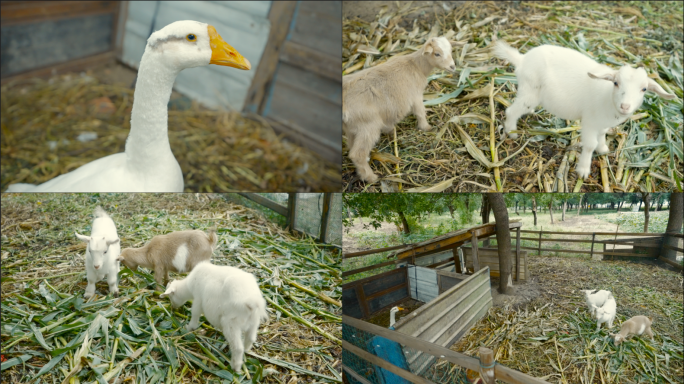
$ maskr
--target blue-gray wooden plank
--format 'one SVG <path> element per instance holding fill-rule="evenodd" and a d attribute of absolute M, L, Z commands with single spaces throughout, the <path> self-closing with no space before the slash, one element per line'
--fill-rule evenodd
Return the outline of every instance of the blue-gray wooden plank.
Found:
<path fill-rule="evenodd" d="M 409 266 L 408 272 L 410 288 L 410 294 L 412 298 L 426 303 L 432 300 L 438 296 L 437 277 L 436 271 L 432 269 L 418 266 Z"/>
<path fill-rule="evenodd" d="M 113 13 L 100 15 L 92 15 L 65 19 L 41 21 L 32 23 L 3 26 L 0 33 L 1 38 L 0 71 L 3 77 L 23 72 L 90 56 L 112 50 L 112 36 L 114 28 L 114 22 Z"/>
<path fill-rule="evenodd" d="M 249 71 L 244 71 L 233 68 L 213 65 L 186 69 L 180 73 L 174 87 L 177 91 L 211 108 L 223 107 L 228 109 L 241 110 L 248 90 L 257 68 L 268 39 L 270 24 L 268 17 L 271 1 L 247 2 L 189 1 L 162 1 L 159 5 L 159 9 L 154 26 L 155 31 L 173 22 L 181 20 L 196 20 L 214 26 L 223 39 L 251 62 L 253 68 Z M 122 62 L 137 68 L 145 48 L 157 2 L 151 1 L 129 2 L 128 20 L 126 19 Z"/>

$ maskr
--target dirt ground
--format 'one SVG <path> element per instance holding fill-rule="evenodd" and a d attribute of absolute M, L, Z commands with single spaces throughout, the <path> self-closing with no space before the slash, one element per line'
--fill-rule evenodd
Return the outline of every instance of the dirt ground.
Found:
<path fill-rule="evenodd" d="M 359 239 L 350 235 L 368 231 L 370 232 L 381 233 L 388 235 L 399 232 L 395 224 L 385 222 L 381 223 L 381 227 L 377 229 L 377 230 L 368 224 L 368 222 L 364 223 L 362 218 L 354 218 L 352 227 L 345 227 L 343 231 L 343 247 L 344 253 L 358 252 L 369 248 L 359 245 Z M 367 227 L 363 228 L 365 224 Z"/>

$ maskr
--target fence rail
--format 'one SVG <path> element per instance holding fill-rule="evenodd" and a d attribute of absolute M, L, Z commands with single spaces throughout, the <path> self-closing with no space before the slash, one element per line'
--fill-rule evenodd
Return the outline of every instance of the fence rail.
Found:
<path fill-rule="evenodd" d="M 481 360 L 449 349 L 427 341 L 375 325 L 343 314 L 342 322 L 347 325 L 372 334 L 377 335 L 430 355 L 437 359 L 442 359 L 459 366 L 488 375 L 493 374 L 491 382 L 494 382 L 494 378 L 509 384 L 543 384 L 548 382 L 504 366 L 491 360 L 481 365 Z M 359 352 L 360 348 L 349 348 L 350 342 L 343 340 L 343 348 L 349 352 L 364 360 L 368 355 Z M 400 368 L 380 358 L 384 369 L 388 364 L 398 369 L 391 372 L 398 374 Z M 490 351 L 484 347 L 481 351 L 481 356 Z M 420 382 L 425 382 L 423 377 Z"/>

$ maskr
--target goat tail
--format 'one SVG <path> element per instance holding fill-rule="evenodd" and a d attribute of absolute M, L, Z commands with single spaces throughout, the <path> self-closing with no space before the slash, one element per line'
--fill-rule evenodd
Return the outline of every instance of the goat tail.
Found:
<path fill-rule="evenodd" d="M 218 243 L 217 230 L 216 228 L 212 228 L 208 231 L 207 235 L 211 245 L 212 250 L 213 252 L 216 248 Z"/>
<path fill-rule="evenodd" d="M 523 55 L 516 49 L 511 46 L 500 40 L 496 42 L 492 49 L 492 52 L 495 57 L 506 60 L 511 63 L 514 67 L 518 68 L 522 63 L 523 59 Z"/>
<path fill-rule="evenodd" d="M 107 213 L 105 212 L 101 206 L 97 206 L 94 213 L 94 217 L 96 218 L 109 217 Z"/>

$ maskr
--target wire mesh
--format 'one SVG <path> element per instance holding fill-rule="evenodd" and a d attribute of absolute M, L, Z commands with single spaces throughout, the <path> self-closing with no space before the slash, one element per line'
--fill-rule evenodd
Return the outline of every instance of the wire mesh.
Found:
<path fill-rule="evenodd" d="M 282 207 L 287 207 L 288 199 L 288 193 L 257 193 L 257 194 L 269 199 L 269 200 L 273 201 L 278 204 L 284 206 Z"/>
<path fill-rule="evenodd" d="M 448 361 L 418 350 L 400 344 L 344 323 L 342 325 L 343 339 L 353 345 L 382 358 L 394 365 L 409 371 L 435 383 L 444 384 L 468 384 L 465 369 Z M 343 364 L 348 367 L 369 382 L 375 384 L 407 384 L 411 382 L 377 366 L 347 350 L 342 350 Z M 354 384 L 362 383 L 347 374 L 348 382 Z M 413 367 L 418 367 L 417 371 L 413 371 Z M 397 353 L 393 353 L 396 348 Z"/>
<path fill-rule="evenodd" d="M 323 193 L 298 193 L 296 196 L 296 212 L 294 229 L 304 232 L 316 238 L 320 237 L 320 227 L 323 210 L 323 201 L 324 197 Z"/>

